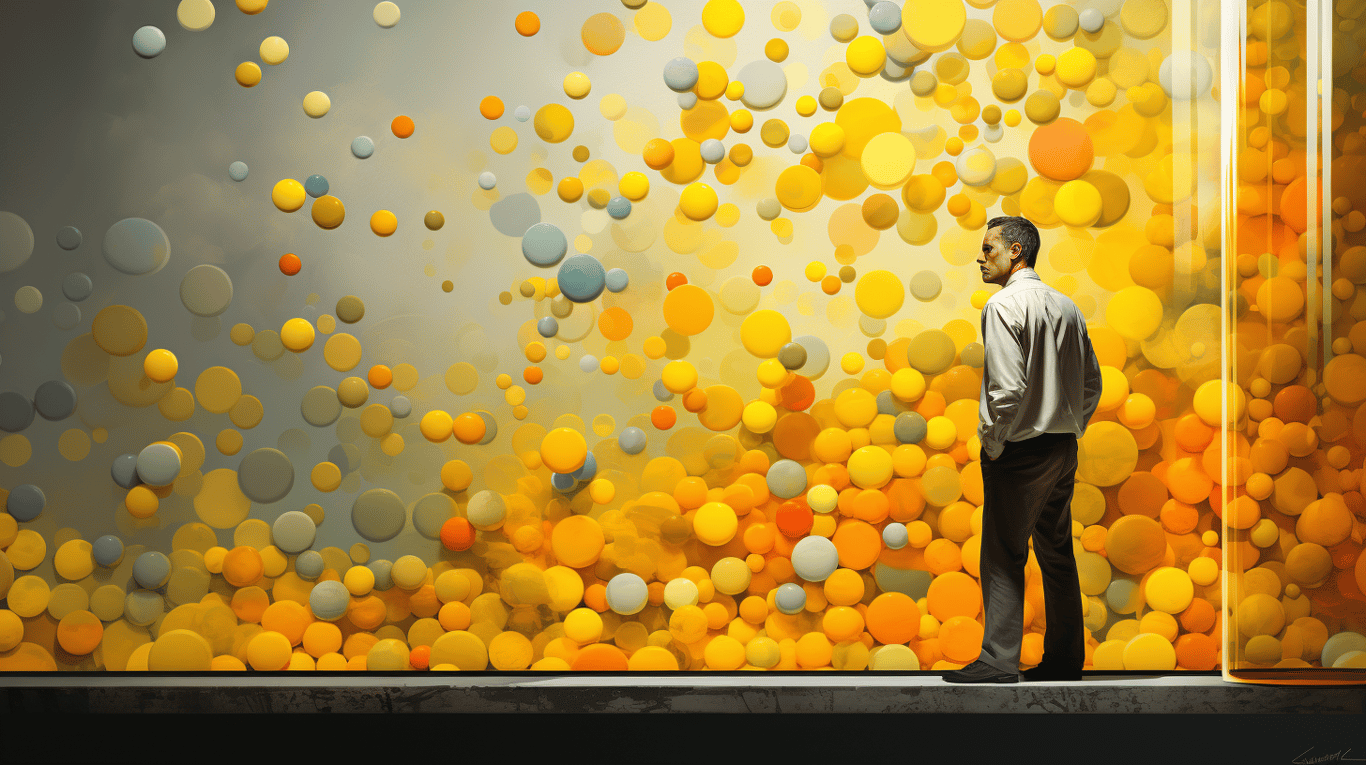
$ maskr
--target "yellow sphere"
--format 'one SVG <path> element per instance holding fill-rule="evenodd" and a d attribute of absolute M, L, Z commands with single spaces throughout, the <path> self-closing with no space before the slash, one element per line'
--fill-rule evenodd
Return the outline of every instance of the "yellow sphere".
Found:
<path fill-rule="evenodd" d="M 1236 424 L 1242 417 L 1246 403 L 1245 396 L 1240 386 L 1235 383 L 1225 383 L 1221 380 L 1216 379 L 1207 381 L 1198 387 L 1192 399 L 1192 406 L 1198 416 L 1209 426 L 1218 427 L 1221 421 L 1223 400 L 1226 395 L 1228 402 L 1229 424 Z"/>
<path fill-rule="evenodd" d="M 589 483 L 589 492 L 590 496 L 596 504 L 606 504 L 612 501 L 615 497 L 615 485 L 607 479 L 596 479 Z"/>
<path fill-rule="evenodd" d="M 581 607 L 573 610 L 566 614 L 563 623 L 565 637 L 581 645 L 597 642 L 601 637 L 603 630 L 603 621 L 600 615 L 591 609 Z"/>
<path fill-rule="evenodd" d="M 419 424 L 420 430 L 425 438 L 434 443 L 439 443 L 444 441 L 452 435 L 453 430 L 453 419 L 448 412 L 440 410 L 432 410 L 424 414 Z"/>
<path fill-rule="evenodd" d="M 957 429 L 953 420 L 946 416 L 941 415 L 930 418 L 927 423 L 927 431 L 924 442 L 933 449 L 943 450 L 952 446 L 957 439 Z"/>
<path fill-rule="evenodd" d="M 848 44 L 845 52 L 846 62 L 850 70 L 862 77 L 870 77 L 876 74 L 882 69 L 886 59 L 886 51 L 879 37 L 865 35 L 857 38 Z"/>
<path fill-rule="evenodd" d="M 302 184 L 293 179 L 283 179 L 276 184 L 272 191 L 272 201 L 278 209 L 284 212 L 294 212 L 302 207 L 306 198 L 306 193 Z"/>
<path fill-rule="evenodd" d="M 770 432 L 776 423 L 777 415 L 776 409 L 769 403 L 760 400 L 749 403 L 742 412 L 742 422 L 747 429 L 756 434 L 762 434 Z"/>
<path fill-rule="evenodd" d="M 809 489 L 806 496 L 808 506 L 816 513 L 830 513 L 837 507 L 838 493 L 832 486 L 825 484 L 820 484 Z"/>
<path fill-rule="evenodd" d="M 893 471 L 893 456 L 880 446 L 869 445 L 858 449 L 850 456 L 847 466 L 850 480 L 857 486 L 864 489 L 879 489 L 892 479 Z"/>
<path fill-rule="evenodd" d="M 148 353 L 144 361 L 144 372 L 148 378 L 157 383 L 168 382 L 174 378 L 178 370 L 178 361 L 174 354 L 164 349 L 157 349 Z"/>
<path fill-rule="evenodd" d="M 760 363 L 757 374 L 760 384 L 766 388 L 772 389 L 781 387 L 788 381 L 792 374 L 777 358 L 769 358 Z"/>
<path fill-rule="evenodd" d="M 904 402 L 910 402 L 918 400 L 924 393 L 926 389 L 926 380 L 921 372 L 913 368 L 907 367 L 893 373 L 891 381 L 891 390 L 894 396 Z"/>
<path fill-rule="evenodd" d="M 792 340 L 792 335 L 790 326 L 785 316 L 780 312 L 770 309 L 762 309 L 751 314 L 742 322 L 740 332 L 742 345 L 753 355 L 760 358 L 773 358 L 777 356 L 781 348 Z"/>
<path fill-rule="evenodd" d="M 710 546 L 719 546 L 724 545 L 733 539 L 738 528 L 738 519 L 731 506 L 722 502 L 707 502 L 697 510 L 693 520 L 694 532 L 699 540 Z"/>
<path fill-rule="evenodd" d="M 1102 198 L 1100 192 L 1089 182 L 1079 179 L 1065 182 L 1057 191 L 1054 201 L 1054 210 L 1065 225 L 1077 228 L 1084 228 L 1094 225 L 1100 218 L 1102 211 Z"/>
<path fill-rule="evenodd" d="M 719 202 L 716 192 L 706 183 L 695 182 L 685 188 L 680 196 L 679 206 L 685 216 L 694 221 L 703 221 L 708 219 L 716 212 Z"/>
<path fill-rule="evenodd" d="M 296 318 L 286 321 L 280 332 L 280 339 L 285 348 L 296 353 L 308 350 L 313 344 L 315 337 L 315 331 L 311 323 L 302 318 Z"/>
<path fill-rule="evenodd" d="M 637 171 L 631 171 L 622 176 L 619 186 L 619 191 L 624 198 L 633 201 L 639 201 L 645 198 L 648 194 L 650 186 L 648 178 L 645 174 Z"/>
<path fill-rule="evenodd" d="M 666 364 L 661 374 L 662 383 L 667 390 L 676 394 L 682 394 L 697 386 L 698 380 L 698 373 L 695 367 L 687 361 L 677 360 Z"/>
<path fill-rule="evenodd" d="M 581 433 L 571 428 L 563 427 L 551 430 L 541 441 L 540 454 L 543 464 L 556 473 L 572 473 L 584 465 L 588 451 L 586 441 Z"/>
<path fill-rule="evenodd" d="M 813 128 L 808 139 L 808 145 L 812 153 L 821 158 L 831 158 L 843 150 L 846 140 L 846 133 L 840 125 L 832 122 L 824 122 Z"/>

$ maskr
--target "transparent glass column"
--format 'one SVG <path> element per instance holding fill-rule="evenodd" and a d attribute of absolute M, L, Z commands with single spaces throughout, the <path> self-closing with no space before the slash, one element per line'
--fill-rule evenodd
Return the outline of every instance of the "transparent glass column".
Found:
<path fill-rule="evenodd" d="M 1366 2 L 1272 0 L 1226 11 L 1223 51 L 1226 84 L 1237 70 L 1239 100 L 1225 104 L 1235 161 L 1226 170 L 1225 247 L 1237 254 L 1227 260 L 1228 379 L 1236 384 L 1224 404 L 1235 411 L 1246 400 L 1246 420 L 1228 416 L 1227 498 L 1223 512 L 1224 678 L 1232 681 L 1313 684 L 1366 682 L 1366 566 L 1361 557 L 1366 502 L 1360 490 L 1366 448 L 1366 342 L 1366 302 L 1366 251 L 1362 208 L 1366 203 L 1363 123 L 1366 71 L 1361 65 Z"/>

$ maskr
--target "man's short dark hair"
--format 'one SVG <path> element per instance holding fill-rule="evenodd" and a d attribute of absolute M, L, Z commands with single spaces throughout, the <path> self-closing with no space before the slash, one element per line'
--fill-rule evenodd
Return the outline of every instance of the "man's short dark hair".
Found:
<path fill-rule="evenodd" d="M 1040 245 L 1040 239 L 1038 231 L 1034 224 L 1025 218 L 1021 217 L 1003 217 L 995 217 L 987 222 L 987 229 L 1001 227 L 1000 236 L 1003 244 L 1007 249 L 1011 244 L 1019 243 L 1027 266 L 1033 269 Z"/>

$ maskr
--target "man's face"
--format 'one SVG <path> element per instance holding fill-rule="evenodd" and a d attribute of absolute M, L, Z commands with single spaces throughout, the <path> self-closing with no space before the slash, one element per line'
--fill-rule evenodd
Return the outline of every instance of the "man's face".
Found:
<path fill-rule="evenodd" d="M 1004 246 L 1000 236 L 1001 228 L 997 227 L 988 230 L 982 245 L 982 255 L 977 261 L 982 273 L 982 282 L 1003 285 L 1008 278 L 1012 267 L 1012 260 L 1021 256 L 1021 245 L 1013 242 L 1008 249 Z"/>

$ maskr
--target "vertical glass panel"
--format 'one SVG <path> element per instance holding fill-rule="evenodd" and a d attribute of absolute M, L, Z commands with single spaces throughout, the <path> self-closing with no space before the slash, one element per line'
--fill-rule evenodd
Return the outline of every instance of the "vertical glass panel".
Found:
<path fill-rule="evenodd" d="M 1366 189 L 1362 179 L 1362 102 L 1360 2 L 1274 0 L 1249 4 L 1241 28 L 1226 33 L 1225 61 L 1241 55 L 1243 67 L 1235 135 L 1237 160 L 1230 177 L 1232 241 L 1238 255 L 1227 276 L 1232 280 L 1229 375 L 1247 395 L 1247 420 L 1230 424 L 1230 438 L 1238 437 L 1240 452 L 1229 451 L 1227 471 L 1246 477 L 1231 495 L 1223 513 L 1226 592 L 1225 678 L 1255 682 L 1363 682 L 1366 678 L 1366 604 L 1361 593 L 1366 573 L 1361 561 L 1364 502 L 1359 488 L 1366 435 L 1366 323 L 1366 301 L 1358 299 L 1359 285 L 1366 282 L 1366 239 L 1361 236 Z"/>

